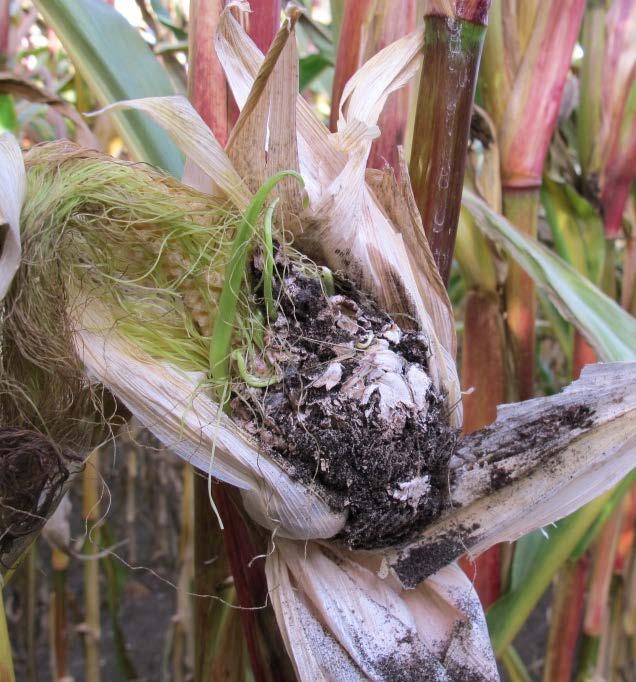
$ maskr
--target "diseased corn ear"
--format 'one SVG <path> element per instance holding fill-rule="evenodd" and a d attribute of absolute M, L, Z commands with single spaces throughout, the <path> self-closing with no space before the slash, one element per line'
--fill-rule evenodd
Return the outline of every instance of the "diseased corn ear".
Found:
<path fill-rule="evenodd" d="M 619 482 L 636 464 L 636 363 L 613 363 L 587 366 L 579 380 L 557 395 L 499 407 L 495 424 L 463 438 L 453 457 L 449 482 L 449 510 L 424 531 L 416 541 L 387 552 L 387 560 L 404 585 L 415 586 L 424 578 L 467 551 L 478 554 L 498 542 L 515 540 L 522 535 L 560 519 L 603 493 Z"/>
<path fill-rule="evenodd" d="M 74 336 L 75 347 L 90 379 L 105 386 L 124 403 L 146 428 L 152 431 L 163 444 L 202 472 L 240 488 L 247 509 L 265 527 L 276 530 L 278 536 L 300 539 L 332 537 L 342 529 L 346 515 L 336 513 L 313 491 L 292 479 L 277 465 L 265 455 L 258 452 L 248 438 L 219 408 L 208 396 L 205 389 L 205 378 L 201 373 L 181 371 L 166 363 L 159 363 L 139 348 L 112 331 L 113 325 L 107 314 L 93 305 L 85 307 Z"/>
<path fill-rule="evenodd" d="M 0 263 L 0 301 L 5 297 L 15 274 L 20 264 L 21 248 L 19 218 L 26 190 L 26 175 L 21 151 L 15 138 L 10 133 L 3 133 L 0 137 L 0 231 L 0 244 L 1 248 Z"/>
<path fill-rule="evenodd" d="M 448 566 L 413 591 L 405 591 L 393 577 L 379 577 L 380 564 L 377 557 L 356 557 L 314 542 L 304 545 L 274 539 L 274 549 L 265 562 L 272 604 L 299 678 L 305 680 L 362 680 L 411 679 L 442 680 L 461 679 L 498 680 L 484 616 L 470 581 L 456 565 Z"/>

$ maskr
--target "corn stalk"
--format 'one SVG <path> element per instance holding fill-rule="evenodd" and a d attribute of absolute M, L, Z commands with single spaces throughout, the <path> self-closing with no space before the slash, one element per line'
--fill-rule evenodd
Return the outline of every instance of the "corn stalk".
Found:
<path fill-rule="evenodd" d="M 504 215 L 525 234 L 536 237 L 541 181 L 545 157 L 557 120 L 561 97 L 584 10 L 584 0 L 552 1 L 541 3 L 515 3 L 516 10 L 505 15 L 503 1 L 495 0 L 484 55 L 482 78 L 485 108 L 494 121 L 500 148 Z M 520 267 L 511 261 L 505 291 L 508 333 L 515 363 L 516 390 L 519 398 L 526 399 L 534 394 L 534 368 L 536 301 L 532 281 Z"/>
<path fill-rule="evenodd" d="M 461 191 L 463 186 L 466 151 L 479 65 L 485 37 L 490 0 L 482 0 L 477 2 L 459 3 L 457 12 L 447 13 L 432 2 L 425 17 L 423 64 L 416 109 L 409 172 L 415 198 L 435 261 L 444 282 L 448 283 L 459 215 Z"/>
<path fill-rule="evenodd" d="M 347 81 L 363 64 L 389 44 L 411 32 L 415 27 L 415 1 L 411 0 L 402 3 L 398 11 L 393 3 L 386 0 L 361 1 L 355 0 L 346 0 L 343 9 L 343 21 L 336 62 L 331 103 L 330 120 L 330 128 L 334 133 L 337 129 L 342 92 Z M 398 147 L 404 145 L 409 103 L 409 88 L 404 88 L 391 94 L 377 123 L 382 135 L 373 143 L 367 166 L 380 169 L 387 164 L 399 173 Z"/>
<path fill-rule="evenodd" d="M 462 354 L 462 386 L 465 392 L 463 400 L 464 410 L 463 432 L 470 433 L 486 426 L 496 420 L 497 406 L 507 401 L 508 393 L 508 377 L 509 363 L 506 345 L 506 335 L 501 296 L 503 263 L 493 246 L 480 232 L 468 211 L 461 210 L 455 255 L 464 279 L 469 290 L 465 302 Z M 473 116 L 476 132 L 469 149 L 465 186 L 473 188 L 496 212 L 501 212 L 501 184 L 499 174 L 499 154 L 495 130 L 491 120 L 483 110 L 477 108 Z M 468 575 L 474 578 L 474 584 L 484 607 L 489 607 L 500 595 L 504 580 L 501 569 L 502 559 L 501 547 L 495 546 L 472 562 L 465 558 L 462 564 Z"/>
<path fill-rule="evenodd" d="M 551 606 L 552 612 L 543 676 L 543 682 L 558 682 L 562 680 L 570 680 L 575 669 L 576 659 L 576 649 L 579 638 L 584 608 L 584 599 L 588 562 L 586 557 L 578 561 L 568 561 L 557 576 L 554 589 L 554 595 Z"/>
<path fill-rule="evenodd" d="M 69 630 L 67 588 L 67 580 L 69 556 L 63 549 L 54 547 L 52 551 L 51 566 L 53 573 L 53 588 L 50 595 L 49 614 L 49 647 L 51 654 L 51 667 L 55 682 L 59 682 L 68 677 L 69 667 L 69 645 L 68 636 Z"/>
<path fill-rule="evenodd" d="M 241 513 L 232 493 L 223 484 L 211 483 L 204 477 L 196 476 L 194 480 L 195 526 L 195 587 L 198 594 L 215 594 L 231 574 L 241 611 L 229 610 L 227 606 L 201 599 L 195 605 L 195 679 L 217 679 L 220 674 L 241 680 L 244 674 L 243 638 L 227 637 L 231 632 L 240 633 L 239 620 L 242 626 L 255 680 L 269 680 L 272 661 L 278 656 L 268 644 L 255 609 L 265 603 L 267 593 L 262 562 L 251 562 L 254 557 L 264 552 L 257 548 L 260 540 Z M 223 4 L 197 3 L 191 6 L 191 57 L 189 73 L 190 100 L 222 145 L 228 140 L 229 132 L 227 85 L 211 37 L 216 31 Z M 268 47 L 279 23 L 280 9 L 279 2 L 258 2 L 249 18 L 254 38 Z M 221 534 L 210 507 L 210 490 L 213 490 L 214 502 L 226 528 Z M 278 666 L 278 674 L 283 676 L 285 668 L 284 664 Z M 228 655 L 228 646 L 235 652 Z"/>
<path fill-rule="evenodd" d="M 11 18 L 10 11 L 10 0 L 0 0 L 0 69 L 4 68 L 8 56 L 9 46 L 10 22 Z"/>
<path fill-rule="evenodd" d="M 223 4 L 220 0 L 215 3 L 194 2 L 190 10 L 190 58 L 188 82 L 190 100 L 222 144 L 226 142 L 229 133 L 227 87 L 211 38 L 216 31 Z M 227 503 L 227 492 L 218 484 L 213 483 L 203 476 L 196 475 L 193 480 L 194 504 L 194 588 L 196 594 L 220 596 L 232 604 L 234 600 L 233 590 L 223 586 L 231 574 L 223 535 L 213 514 L 212 503 L 212 489 L 214 489 L 214 502 L 224 518 L 236 512 Z M 194 677 L 196 681 L 212 680 L 220 676 L 236 680 L 244 679 L 243 642 L 222 641 L 223 633 L 228 630 L 227 621 L 234 621 L 234 613 L 223 602 L 200 597 L 194 601 Z M 230 651 L 220 648 L 221 643 L 226 648 L 230 645 Z"/>
<path fill-rule="evenodd" d="M 0 680 L 3 682 L 15 682 L 12 653 L 3 598 L 3 590 L 0 590 Z"/>
<path fill-rule="evenodd" d="M 84 566 L 84 622 L 83 626 L 85 662 L 84 673 L 86 682 L 100 682 L 101 678 L 100 646 L 101 632 L 101 599 L 99 562 L 98 557 L 100 549 L 99 545 L 100 529 L 97 523 L 100 521 L 101 483 L 99 450 L 95 449 L 89 458 L 83 477 L 83 489 L 82 508 L 87 536 L 84 545 L 84 552 L 86 559 Z"/>

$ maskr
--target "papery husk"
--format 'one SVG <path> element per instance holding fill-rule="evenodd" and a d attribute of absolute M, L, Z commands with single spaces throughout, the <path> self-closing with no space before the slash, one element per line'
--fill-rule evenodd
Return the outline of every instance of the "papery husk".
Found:
<path fill-rule="evenodd" d="M 425 577 L 465 552 L 476 555 L 499 542 L 512 541 L 536 528 L 545 526 L 569 514 L 617 484 L 636 464 L 636 362 L 592 365 L 584 368 L 581 378 L 556 395 L 498 407 L 498 418 L 493 425 L 464 438 L 455 453 L 451 466 L 449 510 L 428 527 L 414 543 L 407 543 L 386 553 L 386 560 L 405 586 L 415 586 Z"/>
<path fill-rule="evenodd" d="M 241 210 L 245 209 L 249 203 L 251 195 L 245 184 L 232 165 L 223 149 L 209 129 L 187 99 L 182 96 L 169 96 L 165 97 L 152 97 L 136 100 L 128 100 L 112 104 L 94 113 L 94 115 L 108 111 L 127 109 L 133 109 L 147 113 L 162 127 L 169 133 L 191 162 L 195 163 L 201 172 L 213 180 L 214 193 L 218 192 L 227 197 Z"/>
<path fill-rule="evenodd" d="M 459 679 L 498 680 L 496 665 L 490 651 L 487 627 L 478 598 L 465 574 L 455 565 L 448 566 L 414 591 L 405 591 L 393 577 L 378 575 L 379 564 L 372 558 L 351 556 L 332 547 L 313 542 L 307 545 L 274 539 L 266 565 L 270 596 L 282 633 L 300 680 L 389 680 L 393 679 L 442 681 Z"/>
<path fill-rule="evenodd" d="M 21 251 L 19 217 L 26 189 L 26 176 L 21 151 L 17 142 L 12 135 L 5 133 L 0 136 L 0 227 L 5 227 L 0 258 L 0 301 L 5 297 L 14 276 L 19 266 Z"/>

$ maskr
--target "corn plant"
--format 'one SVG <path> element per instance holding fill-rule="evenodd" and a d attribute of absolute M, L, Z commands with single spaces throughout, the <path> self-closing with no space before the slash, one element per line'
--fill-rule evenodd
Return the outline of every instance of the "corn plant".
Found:
<path fill-rule="evenodd" d="M 545 154 L 557 119 L 554 110 L 580 20 L 579 4 L 566 19 L 555 3 L 518 5 L 515 47 L 500 52 L 486 39 L 486 58 L 523 55 L 520 66 L 487 71 L 484 82 L 480 145 L 473 138 L 466 166 L 470 113 L 486 19 L 487 3 L 428 3 L 426 23 L 375 54 L 341 86 L 337 131 L 331 134 L 298 93 L 297 12 L 291 10 L 265 56 L 248 36 L 245 6 L 216 11 L 196 2 L 191 29 L 190 96 L 145 97 L 133 77 L 92 50 L 89 8 L 118 23 L 117 13 L 87 1 L 79 4 L 79 31 L 69 29 L 67 3 L 38 1 L 44 15 L 66 41 L 79 66 L 94 63 L 84 76 L 134 154 L 181 175 L 179 148 L 186 160 L 183 183 L 160 171 L 62 142 L 36 147 L 23 156 L 12 136 L 2 136 L 0 209 L 5 226 L 1 265 L 3 383 L 2 412 L 3 458 L 23 476 L 36 459 L 58 473 L 30 483 L 47 493 L 33 510 L 19 496 L 11 506 L 43 518 L 52 512 L 75 468 L 91 449 L 93 423 L 109 420 L 100 400 L 104 386 L 158 438 L 202 473 L 197 517 L 220 547 L 214 512 L 220 512 L 234 587 L 222 595 L 253 608 L 267 594 L 282 636 L 281 646 L 249 612 L 241 619 L 254 678 L 265 679 L 283 645 L 299 679 L 498 679 L 484 615 L 470 580 L 453 562 L 467 551 L 472 555 L 566 517 L 524 568 L 517 545 L 509 589 L 488 614 L 493 647 L 510 671 L 523 669 L 509 644 L 559 566 L 570 559 L 557 607 L 582 584 L 580 558 L 629 489 L 634 443 L 636 322 L 578 269 L 538 242 L 534 230 Z M 457 257 L 472 288 L 466 321 L 487 314 L 494 334 L 504 344 L 504 321 L 510 331 L 516 394 L 528 394 L 533 372 L 519 359 L 535 352 L 515 320 L 534 328 L 534 298 L 516 285 L 524 271 L 562 318 L 578 328 L 600 360 L 561 394 L 500 407 L 496 417 L 490 405 L 463 427 L 454 320 L 446 288 L 460 209 L 463 217 Z M 245 664 L 236 611 L 217 607 L 213 623 L 196 624 L 196 679 L 222 674 L 244 680 Z M 409 164 L 391 148 L 393 168 L 366 169 L 379 129 L 400 130 L 389 117 L 378 123 L 385 103 L 416 75 L 423 64 Z M 1 556 L 12 567 L 40 524 L 21 525 L 19 512 L 7 517 Z M 564 36 L 546 93 L 533 70 L 544 51 L 548 26 L 563 28 Z M 505 302 L 522 313 L 500 317 L 503 253 L 513 265 Z M 486 85 L 497 73 L 516 74 L 508 96 L 498 99 Z M 220 66 L 241 114 L 231 122 Z M 208 499 L 213 478 L 239 490 Z M 494 41 L 502 37 L 502 3 L 493 7 Z M 527 117 L 528 137 L 515 128 L 519 106 Z M 546 120 L 528 110 L 533 96 L 549 114 Z M 464 367 L 475 370 L 475 358 L 490 358 L 483 343 Z M 495 370 L 499 400 L 509 397 L 499 368 Z M 49 395 L 65 397 L 65 410 L 52 409 Z M 505 364 L 505 350 L 496 349 L 495 369 Z M 201 43 L 215 29 L 214 49 Z M 214 99 L 199 79 L 215 83 Z M 612 543 L 623 528 L 614 517 Z M 206 552 L 200 524 L 197 547 Z"/>

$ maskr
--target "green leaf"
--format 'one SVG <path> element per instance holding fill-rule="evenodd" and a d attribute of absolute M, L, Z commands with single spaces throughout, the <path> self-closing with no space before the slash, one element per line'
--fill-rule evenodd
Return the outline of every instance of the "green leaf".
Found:
<path fill-rule="evenodd" d="M 605 251 L 605 243 L 603 223 L 601 218 L 590 203 L 580 195 L 569 184 L 545 178 L 541 193 L 541 198 L 553 236 L 557 253 L 578 271 L 599 286 L 602 277 Z"/>
<path fill-rule="evenodd" d="M 511 682 L 533 682 L 523 662 L 516 651 L 512 646 L 508 646 L 502 656 L 502 663 Z"/>
<path fill-rule="evenodd" d="M 167 73 L 136 30 L 112 7 L 102 0 L 33 0 L 47 23 L 55 32 L 101 105 L 105 105 L 127 99 L 175 94 Z M 183 167 L 183 159 L 177 148 L 156 124 L 136 112 L 119 112 L 112 114 L 122 137 L 131 155 L 138 159 L 160 167 L 180 178 Z"/>
<path fill-rule="evenodd" d="M 556 254 L 538 242 L 524 235 L 503 217 L 494 211 L 470 191 L 464 190 L 463 205 L 469 210 L 480 229 L 491 239 L 505 248 L 541 288 L 563 316 L 578 328 L 592 346 L 601 361 L 620 361 L 636 359 L 636 320 L 580 273 Z"/>
<path fill-rule="evenodd" d="M 515 544 L 510 579 L 510 591 L 514 591 L 523 586 L 534 567 L 535 560 L 539 557 L 547 542 L 546 533 L 549 538 L 550 533 L 541 529 L 532 532 L 519 539 Z"/>
<path fill-rule="evenodd" d="M 497 656 L 501 655 L 513 640 L 548 587 L 557 571 L 569 557 L 590 528 L 612 494 L 608 492 L 546 530 L 550 539 L 545 539 L 533 561 L 531 566 L 517 575 L 518 587 L 510 590 L 493 604 L 486 615 L 493 648 Z"/>
<path fill-rule="evenodd" d="M 0 94 L 0 133 L 7 132 L 16 133 L 18 128 L 18 122 L 12 96 L 7 94 Z"/>
<path fill-rule="evenodd" d="M 162 25 L 171 30 L 177 40 L 182 41 L 187 41 L 188 35 L 181 27 L 175 24 L 170 14 L 161 1 L 162 0 L 151 0 L 151 6 L 158 20 Z"/>
<path fill-rule="evenodd" d="M 299 87 L 301 93 L 306 88 L 328 68 L 333 66 L 333 62 L 321 53 L 315 53 L 299 59 Z"/>

